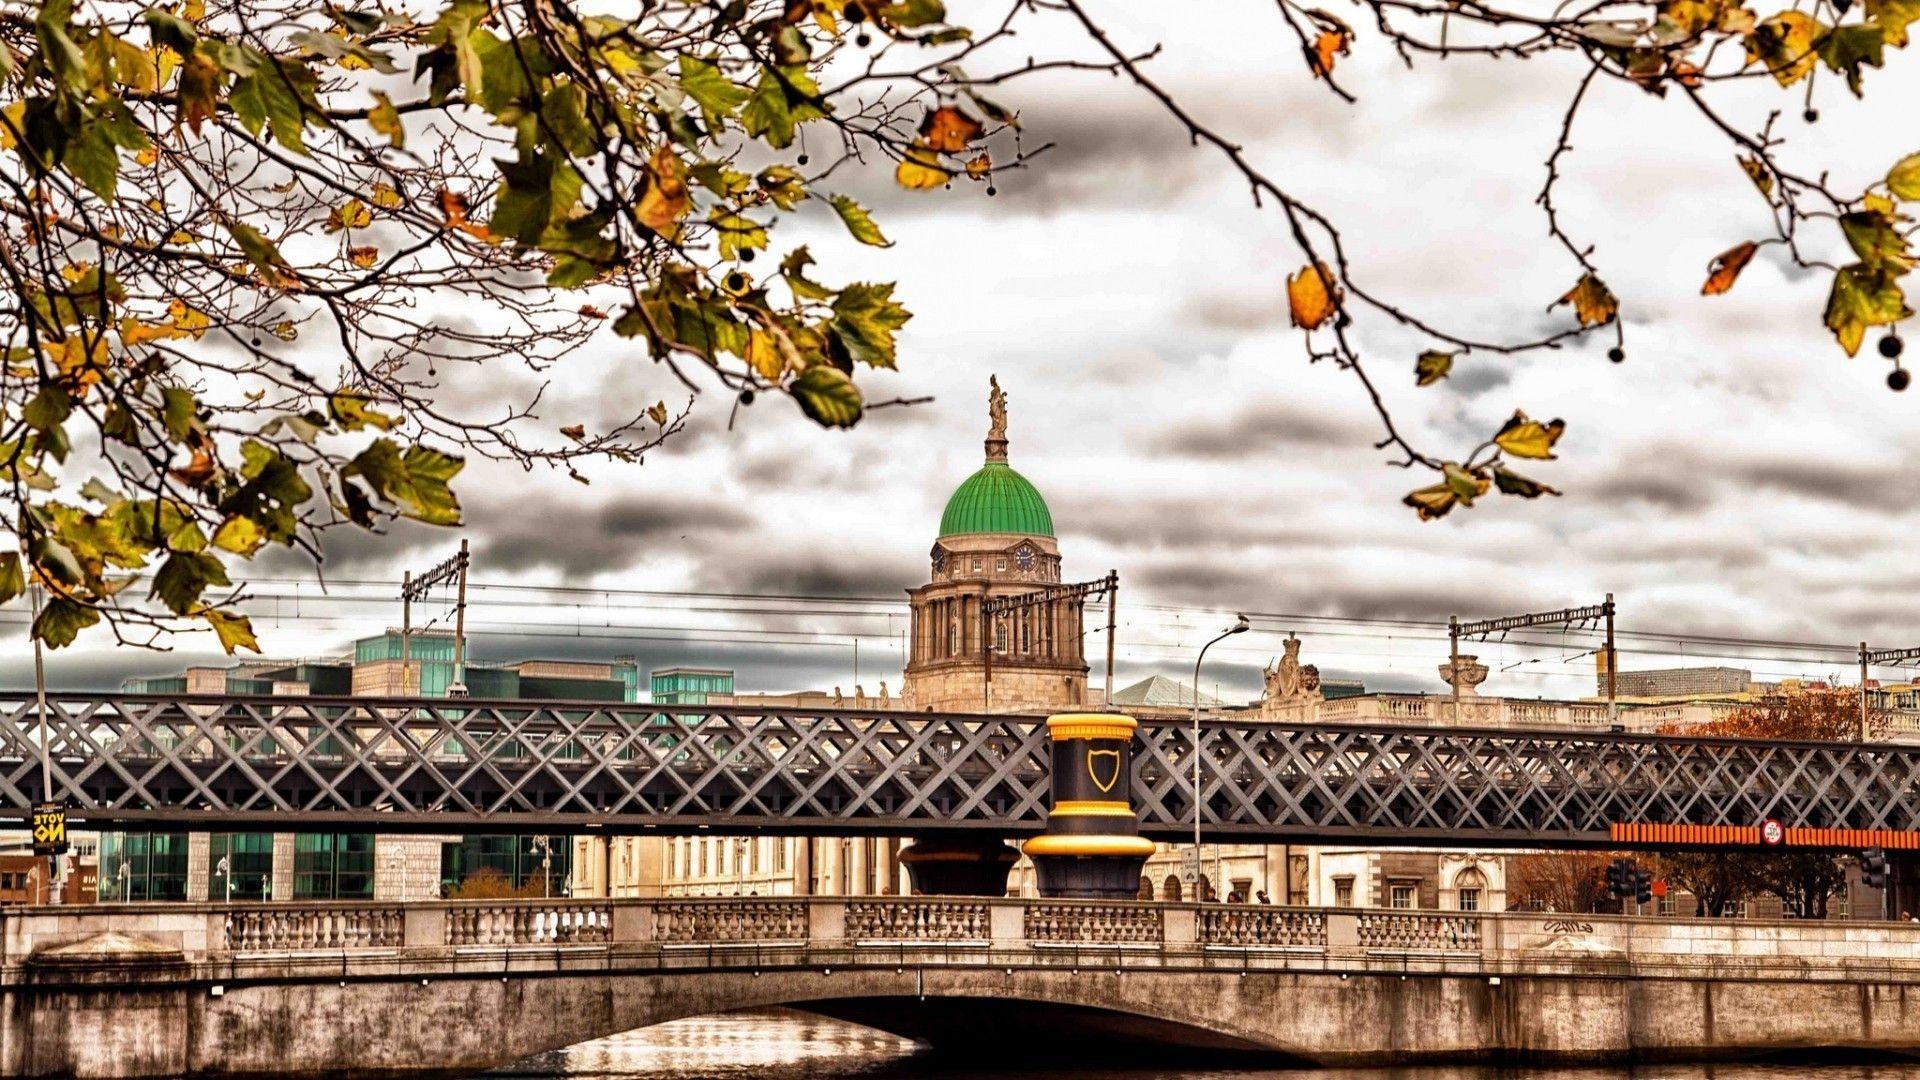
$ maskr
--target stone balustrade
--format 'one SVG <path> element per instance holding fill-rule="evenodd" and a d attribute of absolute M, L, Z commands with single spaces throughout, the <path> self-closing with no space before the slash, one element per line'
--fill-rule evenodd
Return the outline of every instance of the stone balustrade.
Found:
<path fill-rule="evenodd" d="M 692 948 L 705 964 L 732 948 L 752 956 L 829 954 L 835 964 L 855 964 L 869 950 L 889 964 L 909 954 L 957 963 L 984 950 L 993 962 L 1048 963 L 1047 956 L 1106 951 L 1148 965 L 1236 963 L 1326 969 L 1348 964 L 1437 964 L 1451 972 L 1463 964 L 1492 973 L 1545 967 L 1746 965 L 1758 969 L 1901 968 L 1920 976 L 1920 926 L 1908 923 L 1657 919 L 1608 916 L 1020 899 L 814 897 L 800 898 L 446 901 L 425 903 L 136 904 L 17 908 L 0 911 L 0 970 L 16 970 L 38 952 L 116 931 L 174 951 L 189 963 L 336 956 L 434 957 L 531 947 L 617 948 L 639 957 Z"/>

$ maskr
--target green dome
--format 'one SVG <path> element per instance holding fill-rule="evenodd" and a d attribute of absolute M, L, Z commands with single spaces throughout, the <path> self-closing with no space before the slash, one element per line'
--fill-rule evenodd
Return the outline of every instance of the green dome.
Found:
<path fill-rule="evenodd" d="M 1034 486 L 1005 462 L 989 461 L 955 490 L 944 509 L 939 534 L 941 538 L 964 534 L 1001 533 L 1054 537 L 1053 522 L 1046 503 Z"/>

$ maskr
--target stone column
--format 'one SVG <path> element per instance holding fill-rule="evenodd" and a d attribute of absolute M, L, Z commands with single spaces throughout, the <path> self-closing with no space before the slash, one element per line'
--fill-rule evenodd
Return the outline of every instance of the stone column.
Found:
<path fill-rule="evenodd" d="M 189 901 L 203 902 L 213 898 L 210 894 L 212 871 L 210 848 L 210 834 L 203 832 L 191 832 L 187 838 L 187 874 L 185 898 Z M 218 898 L 224 900 L 224 893 Z"/>
<path fill-rule="evenodd" d="M 272 878 L 271 891 L 273 902 L 284 902 L 294 900 L 295 853 L 294 848 L 294 833 L 275 833 L 272 856 Z"/>

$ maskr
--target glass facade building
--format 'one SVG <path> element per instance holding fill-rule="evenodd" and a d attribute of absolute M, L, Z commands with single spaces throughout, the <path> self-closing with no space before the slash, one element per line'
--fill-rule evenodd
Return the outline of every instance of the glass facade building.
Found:
<path fill-rule="evenodd" d="M 208 895 L 212 900 L 271 901 L 274 837 L 272 833 L 215 833 L 209 835 L 209 872 Z"/>
<path fill-rule="evenodd" d="M 442 892 L 456 889 L 473 874 L 487 870 L 498 875 L 510 888 L 547 896 L 562 896 L 570 892 L 573 846 L 568 836 L 498 835 L 475 835 L 443 846 L 441 872 Z"/>
<path fill-rule="evenodd" d="M 650 702 L 657 704 L 706 704 L 711 694 L 734 694 L 734 673 L 730 670 L 677 667 L 652 671 L 650 678 Z"/>
<path fill-rule="evenodd" d="M 183 833 L 108 832 L 100 834 L 98 898 L 103 902 L 146 901 L 182 901 L 186 899 L 188 870 L 188 836 Z"/>
<path fill-rule="evenodd" d="M 374 893 L 375 847 L 374 834 L 300 833 L 294 835 L 294 882 L 293 899 L 371 899 Z"/>

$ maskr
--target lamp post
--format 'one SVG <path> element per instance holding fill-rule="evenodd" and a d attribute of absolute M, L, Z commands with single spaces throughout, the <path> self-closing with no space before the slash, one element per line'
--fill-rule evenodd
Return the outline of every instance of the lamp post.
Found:
<path fill-rule="evenodd" d="M 1250 629 L 1250 622 L 1244 614 L 1238 614 L 1234 625 L 1213 638 L 1202 647 L 1196 659 L 1192 687 L 1192 707 L 1191 716 L 1193 747 L 1193 877 L 1196 901 L 1203 900 L 1198 885 L 1201 862 L 1201 739 L 1198 694 L 1201 666 L 1207 651 L 1213 645 L 1230 636 L 1243 633 Z"/>
<path fill-rule="evenodd" d="M 232 901 L 233 883 L 230 855 L 223 855 L 217 864 L 214 872 L 224 879 L 225 902 L 230 905 Z"/>

